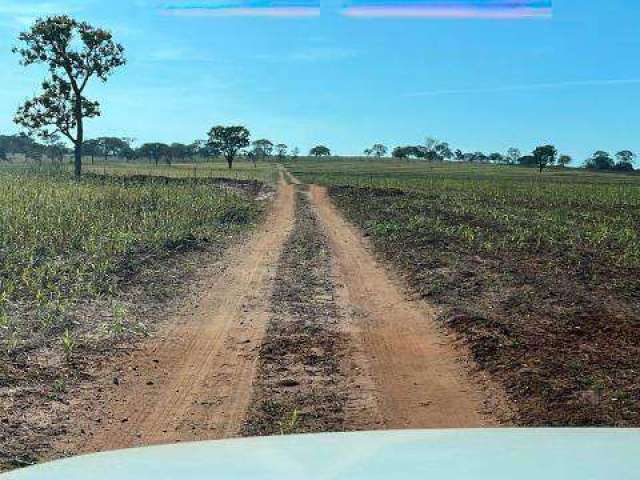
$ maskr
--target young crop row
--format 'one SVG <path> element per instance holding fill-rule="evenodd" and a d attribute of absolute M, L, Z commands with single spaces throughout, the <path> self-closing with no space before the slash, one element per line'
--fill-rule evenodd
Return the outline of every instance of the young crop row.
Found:
<path fill-rule="evenodd" d="M 105 175 L 131 176 L 138 175 L 163 176 L 168 177 L 203 179 L 209 178 L 223 178 L 235 180 L 256 180 L 268 184 L 275 184 L 277 179 L 277 170 L 269 163 L 263 162 L 257 163 L 254 167 L 253 163 L 237 161 L 234 166 L 233 170 L 229 170 L 226 163 L 217 162 L 201 163 L 178 163 L 171 165 L 155 165 L 136 163 L 116 163 L 93 166 L 89 165 L 85 166 L 86 171 Z"/>
<path fill-rule="evenodd" d="M 620 267 L 639 267 L 640 263 L 640 181 L 617 184 L 601 173 L 592 184 L 580 175 L 562 176 L 563 181 L 548 181 L 527 169 L 518 168 L 530 175 L 495 175 L 491 177 L 464 177 L 453 167 L 440 167 L 438 175 L 430 175 L 428 170 L 398 176 L 394 170 L 382 169 L 374 176 L 359 171 L 356 165 L 349 173 L 317 172 L 302 166 L 294 173 L 304 181 L 333 185 L 345 185 L 366 189 L 373 188 L 407 192 L 394 207 L 403 212 L 405 218 L 396 227 L 430 231 L 443 240 L 460 240 L 471 250 L 498 254 L 505 249 L 529 252 L 544 249 L 555 252 L 571 263 L 585 254 Z M 394 225 L 379 225 L 382 230 L 393 230 Z M 514 168 L 500 167 L 508 172 Z"/>
<path fill-rule="evenodd" d="M 260 208 L 250 196 L 202 182 L 172 182 L 124 183 L 111 178 L 88 177 L 81 181 L 72 181 L 68 175 L 38 174 L 31 172 L 3 170 L 0 174 L 0 337 L 6 353 L 28 347 L 32 337 L 49 332 L 68 332 L 70 318 L 68 314 L 80 299 L 110 296 L 117 290 L 120 276 L 135 272 L 141 263 L 174 250 L 206 243 L 223 243 L 231 230 L 245 227 L 255 221 L 260 214 Z"/>

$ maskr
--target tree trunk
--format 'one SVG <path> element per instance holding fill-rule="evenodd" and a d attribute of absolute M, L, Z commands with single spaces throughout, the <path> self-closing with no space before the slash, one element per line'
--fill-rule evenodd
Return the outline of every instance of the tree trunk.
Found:
<path fill-rule="evenodd" d="M 84 133 L 83 129 L 82 106 L 80 93 L 76 93 L 75 112 L 75 118 L 77 126 L 77 132 L 75 146 L 74 176 L 80 179 L 82 171 L 82 156 Z"/>
<path fill-rule="evenodd" d="M 228 164 L 228 168 L 231 169 L 232 169 L 233 163 L 233 156 L 227 156 L 226 159 Z"/>
<path fill-rule="evenodd" d="M 74 146 L 74 174 L 76 178 L 80 178 L 82 171 L 82 142 L 77 142 Z"/>

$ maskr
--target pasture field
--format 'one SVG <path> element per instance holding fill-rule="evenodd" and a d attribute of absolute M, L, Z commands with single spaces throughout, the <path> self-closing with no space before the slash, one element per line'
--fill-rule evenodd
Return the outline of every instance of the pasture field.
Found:
<path fill-rule="evenodd" d="M 110 159 L 106 161 L 100 158 L 92 164 L 89 159 L 85 157 L 83 167 L 85 173 L 101 175 L 124 177 L 141 176 L 154 176 L 205 179 L 222 179 L 242 181 L 253 180 L 272 185 L 276 183 L 278 175 L 277 170 L 272 163 L 260 161 L 254 164 L 242 158 L 236 159 L 232 170 L 228 169 L 226 161 L 194 162 L 176 162 L 169 164 L 162 162 L 156 165 L 148 160 L 127 162 L 122 159 Z M 33 163 L 14 163 L 3 165 L 2 171 L 39 173 L 45 175 L 50 175 L 55 172 L 60 173 L 72 174 L 72 166 L 68 161 L 62 164 L 47 162 L 41 164 Z"/>
<path fill-rule="evenodd" d="M 287 166 L 291 172 L 310 178 L 319 178 L 336 183 L 343 183 L 347 180 L 352 185 L 387 187 L 401 186 L 407 189 L 416 189 L 423 188 L 430 182 L 436 180 L 489 180 L 493 182 L 526 183 L 534 183 L 553 184 L 558 183 L 583 184 L 640 185 L 640 174 L 607 172 L 605 173 L 583 169 L 554 167 L 546 170 L 543 175 L 539 175 L 537 169 L 517 166 L 447 162 L 428 162 L 421 160 L 405 160 L 385 158 L 375 159 L 368 157 L 302 157 L 294 161 L 287 162 Z"/>
<path fill-rule="evenodd" d="M 517 422 L 529 425 L 640 425 L 640 384 L 637 379 L 637 361 L 640 351 L 640 176 L 600 174 L 575 169 L 552 169 L 540 175 L 535 169 L 501 166 L 420 163 L 415 161 L 334 159 L 330 160 L 300 160 L 286 166 L 301 181 L 328 185 L 331 197 L 350 220 L 370 236 L 379 254 L 406 274 L 407 280 L 418 295 L 441 306 L 441 321 L 467 341 L 478 364 L 500 380 L 517 406 Z"/>
<path fill-rule="evenodd" d="M 18 360 L 35 348 L 48 347 L 70 358 L 77 343 L 73 336 L 77 326 L 86 328 L 73 312 L 77 305 L 88 300 L 115 297 L 121 283 L 145 266 L 174 253 L 209 245 L 224 245 L 228 236 L 255 223 L 263 209 L 255 199 L 255 192 L 245 192 L 240 188 L 222 188 L 201 177 L 197 182 L 179 180 L 156 181 L 152 178 L 139 177 L 134 183 L 117 176 L 104 177 L 88 175 L 78 183 L 62 172 L 3 169 L 0 173 L 0 332 L 3 357 Z M 107 327 L 114 332 L 122 330 L 123 313 L 116 304 L 111 316 L 114 323 Z M 120 172 L 130 172 L 124 168 L 113 167 Z"/>
<path fill-rule="evenodd" d="M 275 184 L 277 179 L 277 171 L 272 164 L 265 162 L 259 162 L 255 165 L 242 159 L 238 159 L 234 164 L 234 168 L 229 170 L 226 163 L 221 161 L 212 162 L 184 163 L 175 163 L 168 165 L 163 163 L 156 165 L 149 163 L 133 163 L 113 162 L 85 166 L 88 172 L 118 176 L 127 176 L 144 175 L 189 178 L 219 178 L 243 181 L 248 180 L 255 180 L 269 184 Z"/>

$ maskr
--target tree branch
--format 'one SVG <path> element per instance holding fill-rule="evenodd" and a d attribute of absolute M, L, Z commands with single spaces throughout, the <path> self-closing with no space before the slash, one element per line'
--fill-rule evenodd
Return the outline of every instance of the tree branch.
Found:
<path fill-rule="evenodd" d="M 92 76 L 94 72 L 93 69 L 92 69 L 87 72 L 86 76 L 83 81 L 79 89 L 79 91 L 81 94 L 84 90 L 88 82 L 88 81 Z"/>

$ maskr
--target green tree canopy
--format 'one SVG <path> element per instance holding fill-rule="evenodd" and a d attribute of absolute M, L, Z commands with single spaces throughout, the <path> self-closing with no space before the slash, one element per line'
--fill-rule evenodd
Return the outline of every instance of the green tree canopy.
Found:
<path fill-rule="evenodd" d="M 601 170 L 611 170 L 614 166 L 614 161 L 608 152 L 598 150 L 586 161 L 585 167 L 590 169 Z"/>
<path fill-rule="evenodd" d="M 565 167 L 570 164 L 573 160 L 571 156 L 564 154 L 562 155 L 560 155 L 558 159 L 558 164 L 562 166 L 563 167 Z"/>
<path fill-rule="evenodd" d="M 310 156 L 314 156 L 318 157 L 323 156 L 330 156 L 331 152 L 329 148 L 323 145 L 318 145 L 311 148 L 310 153 L 309 151 Z"/>
<path fill-rule="evenodd" d="M 137 150 L 137 156 L 141 158 L 147 158 L 154 161 L 155 165 L 158 165 L 159 161 L 163 159 L 170 164 L 171 162 L 171 148 L 167 144 L 155 142 L 156 143 L 146 143 L 140 146 Z"/>
<path fill-rule="evenodd" d="M 491 162 L 494 163 L 500 164 L 501 163 L 507 163 L 506 157 L 500 153 L 498 152 L 493 152 L 495 153 L 491 153 L 488 157 Z"/>
<path fill-rule="evenodd" d="M 430 137 L 425 140 L 425 144 L 421 150 L 421 157 L 427 160 L 432 161 L 440 161 L 452 159 L 454 155 L 448 143 L 440 141 L 434 138 L 430 138 Z"/>
<path fill-rule="evenodd" d="M 182 161 L 187 159 L 196 155 L 196 150 L 193 145 L 189 145 L 177 142 L 175 142 L 170 145 L 170 157 Z"/>
<path fill-rule="evenodd" d="M 555 163 L 557 158 L 558 152 L 555 146 L 551 145 L 544 145 L 536 148 L 532 153 L 532 155 L 535 160 L 535 162 L 538 167 L 541 173 L 546 167 Z"/>
<path fill-rule="evenodd" d="M 512 147 L 507 150 L 506 157 L 506 159 L 507 163 L 512 165 L 516 164 L 521 156 L 521 152 L 518 148 Z"/>
<path fill-rule="evenodd" d="M 106 161 L 109 157 L 126 158 L 127 152 L 131 147 L 129 139 L 116 137 L 101 137 L 97 139 L 101 146 L 102 152 Z"/>
<path fill-rule="evenodd" d="M 8 154 L 23 154 L 28 157 L 43 150 L 43 146 L 39 144 L 31 137 L 23 133 L 15 135 L 0 135 L 0 148 Z"/>
<path fill-rule="evenodd" d="M 225 158 L 228 164 L 230 170 L 233 166 L 233 162 L 239 150 L 250 145 L 250 132 L 245 126 L 223 126 L 219 125 L 212 128 L 209 132 L 208 146 L 213 150 L 222 154 Z"/>
<path fill-rule="evenodd" d="M 399 146 L 394 148 L 392 152 L 392 156 L 396 158 L 423 158 L 423 151 L 421 147 L 413 146 Z"/>

